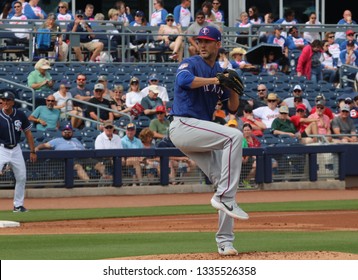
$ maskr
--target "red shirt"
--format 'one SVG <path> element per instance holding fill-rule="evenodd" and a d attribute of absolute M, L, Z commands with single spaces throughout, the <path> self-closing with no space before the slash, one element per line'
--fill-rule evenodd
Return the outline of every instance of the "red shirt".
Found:
<path fill-rule="evenodd" d="M 297 130 L 298 131 L 301 133 L 305 131 L 305 130 L 308 125 L 308 123 L 300 123 L 300 121 L 301 117 L 297 115 L 294 115 L 290 117 L 291 122 L 293 123 Z"/>
<path fill-rule="evenodd" d="M 252 142 L 248 141 L 247 142 L 249 148 L 256 148 L 261 146 L 261 144 L 259 140 L 254 136 L 252 136 Z M 248 140 L 247 138 L 246 140 Z"/>
<path fill-rule="evenodd" d="M 261 129 L 254 129 L 254 127 L 252 130 L 253 135 L 260 137 L 263 136 L 263 133 Z M 244 117 L 241 117 L 242 122 L 244 123 L 248 123 L 253 127 L 253 125 L 255 125 L 255 122 L 252 121 Z M 255 120 L 259 120 L 261 119 L 255 118 Z"/>

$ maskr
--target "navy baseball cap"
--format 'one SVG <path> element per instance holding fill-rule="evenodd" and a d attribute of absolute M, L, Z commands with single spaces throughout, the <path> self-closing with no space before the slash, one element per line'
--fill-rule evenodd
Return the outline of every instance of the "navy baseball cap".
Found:
<path fill-rule="evenodd" d="M 67 124 L 67 125 L 63 127 L 62 131 L 69 130 L 71 130 L 72 132 L 73 129 L 71 125 L 72 124 Z"/>
<path fill-rule="evenodd" d="M 142 17 L 144 16 L 144 12 L 142 11 L 136 11 L 135 16 Z"/>
<path fill-rule="evenodd" d="M 211 26 L 205 26 L 207 27 L 203 27 L 199 32 L 197 39 L 204 39 L 214 41 L 221 41 L 221 35 L 220 31 L 216 28 Z"/>
<path fill-rule="evenodd" d="M 4 99 L 11 100 L 15 100 L 15 96 L 12 92 L 8 91 L 6 91 L 2 93 L 1 98 Z"/>

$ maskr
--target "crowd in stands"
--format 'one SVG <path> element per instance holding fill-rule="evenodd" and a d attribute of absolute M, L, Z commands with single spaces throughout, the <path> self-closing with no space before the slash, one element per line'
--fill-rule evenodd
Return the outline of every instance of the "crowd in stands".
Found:
<path fill-rule="evenodd" d="M 358 46 L 354 30 L 350 28 L 344 32 L 328 32 L 324 34 L 317 32 L 300 33 L 294 11 L 290 9 L 286 10 L 283 18 L 274 21 L 272 14 L 268 13 L 261 17 L 256 7 L 252 6 L 246 11 L 241 12 L 237 24 L 238 29 L 237 46 L 229 50 L 220 48 L 218 60 L 222 68 L 235 69 L 243 78 L 247 91 L 249 83 L 253 85 L 246 98 L 241 99 L 240 108 L 236 115 L 228 114 L 224 100 L 219 101 L 213 109 L 213 121 L 242 130 L 246 141 L 246 147 L 259 147 L 265 145 L 264 138 L 268 135 L 286 135 L 298 141 L 290 143 L 313 144 L 326 140 L 333 143 L 357 142 L 356 131 L 358 124 L 358 95 L 350 87 L 336 95 L 339 85 L 339 69 L 343 64 L 358 66 Z M 27 78 L 27 83 L 45 104 L 37 106 L 28 116 L 38 131 L 56 130 L 62 133 L 37 145 L 37 149 L 84 149 L 145 148 L 168 146 L 168 134 L 171 97 L 169 95 L 167 81 L 155 73 L 148 73 L 145 82 L 133 74 L 127 82 L 112 83 L 108 76 L 100 74 L 94 83 L 88 83 L 86 73 L 77 73 L 73 80 L 66 78 L 55 81 L 52 76 L 52 67 L 50 61 L 42 58 L 37 61 Z M 195 19 L 191 18 L 190 0 L 183 0 L 171 13 L 166 10 L 162 0 L 154 0 L 154 13 L 147 19 L 143 11 L 132 12 L 122 1 L 117 1 L 115 6 L 108 11 L 108 25 L 116 27 L 113 23 L 117 21 L 126 26 L 159 26 L 158 39 L 171 52 L 170 59 L 181 62 L 184 57 L 184 48 L 187 43 L 189 56 L 198 54 L 199 50 L 195 38 L 201 28 L 207 26 L 214 26 L 222 30 L 224 15 L 220 8 L 221 0 L 204 1 L 200 10 L 195 13 Z M 67 38 L 57 31 L 81 32 L 79 46 L 72 46 L 77 60 L 81 62 L 85 60 L 82 50 L 86 49 L 90 52 L 89 61 L 94 63 L 108 44 L 96 35 L 95 20 L 105 20 L 105 14 L 93 14 L 94 6 L 90 4 L 72 15 L 66 2 L 59 1 L 57 14 L 47 13 L 38 6 L 38 0 L 28 1 L 14 1 L 7 11 L 3 11 L 2 18 L 14 19 L 18 23 L 26 23 L 26 19 L 46 19 L 40 29 L 49 29 L 51 33 L 50 48 L 57 51 L 59 61 L 67 61 L 69 53 Z M 274 23 L 274 32 L 258 32 L 255 44 L 266 42 L 282 48 L 280 55 L 270 52 L 263 56 L 260 64 L 251 63 L 246 56 L 249 51 L 247 34 L 239 29 L 264 23 Z M 142 183 L 143 164 L 158 176 L 160 171 L 158 159 L 125 158 L 123 165 L 132 167 L 136 185 Z M 97 133 L 92 145 L 86 146 L 76 139 L 75 132 L 91 126 Z M 188 170 L 196 165 L 187 158 L 173 158 L 169 159 L 172 170 L 184 164 Z M 246 157 L 242 162 L 251 168 L 245 180 L 250 181 L 254 177 L 256 168 L 255 157 Z M 343 17 L 337 24 L 351 25 L 356 24 L 350 11 L 344 11 Z M 111 161 L 95 164 L 96 170 L 103 176 L 109 176 L 106 172 Z M 28 33 L 16 31 L 13 39 L 18 43 L 28 42 Z M 85 181 L 89 178 L 79 162 L 75 164 L 78 176 Z M 306 24 L 313 27 L 320 24 L 315 13 L 311 13 Z M 134 47 L 144 43 L 134 35 L 129 43 Z M 280 79 L 285 80 L 279 74 L 287 76 L 285 87 L 276 91 Z M 112 29 L 110 40 L 118 44 L 121 40 Z M 299 52 L 293 69 L 290 60 L 292 52 Z M 126 134 L 119 137 L 115 127 L 121 127 Z M 134 109 L 142 108 L 139 116 L 132 114 Z M 311 95 L 310 88 L 322 86 Z M 182 27 L 186 29 L 187 37 L 182 36 Z M 327 85 L 326 95 L 320 91 Z M 98 110 L 98 106 L 110 110 Z M 68 25 L 60 21 L 71 21 Z M 171 173 L 172 180 L 176 174 Z"/>

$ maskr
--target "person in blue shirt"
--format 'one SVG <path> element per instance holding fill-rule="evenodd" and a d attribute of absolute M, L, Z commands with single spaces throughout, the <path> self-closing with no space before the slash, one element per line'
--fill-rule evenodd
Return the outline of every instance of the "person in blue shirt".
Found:
<path fill-rule="evenodd" d="M 239 96 L 233 91 L 220 85 L 217 75 L 222 69 L 217 61 L 218 52 L 221 46 L 221 32 L 216 28 L 209 25 L 200 29 L 197 39 L 199 48 L 199 54 L 184 59 L 178 68 L 175 81 L 173 106 L 171 112 L 173 119 L 170 125 L 169 134 L 173 144 L 187 156 L 192 159 L 217 188 L 217 190 L 211 200 L 211 205 L 219 211 L 219 229 L 216 235 L 216 239 L 219 255 L 237 255 L 238 251 L 233 247 L 234 236 L 233 232 L 234 218 L 241 219 L 249 219 L 248 215 L 236 204 L 236 194 L 241 172 L 243 134 L 238 130 L 213 122 L 212 117 L 218 100 L 225 102 L 228 112 L 234 115 L 237 111 L 239 106 Z"/>
<path fill-rule="evenodd" d="M 46 105 L 42 105 L 37 107 L 29 117 L 28 119 L 34 123 L 35 125 L 36 123 L 36 129 L 39 130 L 44 131 L 48 128 L 56 129 L 59 127 L 60 115 L 60 110 L 56 109 L 54 109 L 54 106 L 56 102 L 54 95 L 50 95 L 46 97 Z"/>
<path fill-rule="evenodd" d="M 129 123 L 126 128 L 126 134 L 121 140 L 121 144 L 122 142 L 123 149 L 142 149 L 143 145 L 141 140 L 135 136 L 136 132 L 136 127 L 134 123 Z M 137 157 L 128 157 L 126 158 L 125 159 L 125 166 L 132 166 L 135 170 L 135 174 L 133 174 L 133 178 L 136 183 L 142 184 L 142 171 L 140 163 L 141 163 L 141 158 Z M 135 182 L 134 185 L 136 185 Z"/>
<path fill-rule="evenodd" d="M 47 18 L 47 14 L 46 13 L 41 7 L 37 5 L 39 1 L 40 0 L 29 0 L 28 4 L 23 7 L 23 13 L 26 15 L 27 19 L 45 19 Z"/>
<path fill-rule="evenodd" d="M 340 55 L 340 59 L 342 63 L 343 64 L 347 64 L 349 65 L 358 67 L 358 50 L 355 50 L 355 44 L 353 40 L 349 41 L 348 41 L 346 45 L 346 49 L 341 51 Z"/>
<path fill-rule="evenodd" d="M 45 149 L 61 150 L 85 150 L 85 148 L 81 142 L 76 138 L 73 138 L 73 131 L 72 126 L 69 124 L 63 128 L 62 133 L 62 137 L 55 138 L 51 140 L 48 142 L 39 144 L 35 149 L 35 152 Z M 78 171 L 77 172 L 78 177 L 86 182 L 88 182 L 90 179 L 88 175 L 81 164 L 76 162 L 75 162 L 74 166 L 74 170 Z"/>

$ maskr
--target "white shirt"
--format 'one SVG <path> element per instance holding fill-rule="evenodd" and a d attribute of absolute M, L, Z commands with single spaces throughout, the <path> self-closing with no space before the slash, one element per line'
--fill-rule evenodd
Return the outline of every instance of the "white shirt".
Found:
<path fill-rule="evenodd" d="M 65 97 L 61 95 L 59 91 L 58 91 L 53 94 L 54 97 L 57 102 L 57 106 L 59 106 L 65 103 L 67 99 L 72 98 L 72 94 L 69 92 L 67 92 Z M 73 106 L 72 101 L 68 101 L 67 104 L 67 111 L 71 111 L 73 108 Z M 66 112 L 66 107 L 64 107 L 60 109 L 62 113 Z"/>
<path fill-rule="evenodd" d="M 15 16 L 11 17 L 11 21 L 8 22 L 11 24 L 16 24 L 25 25 L 29 23 L 24 20 L 27 20 L 27 17 L 23 14 L 22 14 L 19 16 L 13 15 Z M 29 33 L 20 33 L 20 31 L 27 32 L 31 31 L 29 30 L 31 29 L 21 28 L 16 28 L 12 29 L 10 28 L 6 30 L 11 30 L 17 33 L 14 33 L 15 37 L 22 39 L 25 38 L 29 38 Z"/>
<path fill-rule="evenodd" d="M 271 127 L 273 120 L 279 116 L 279 110 L 277 107 L 273 110 L 272 110 L 267 106 L 262 106 L 264 107 L 260 107 L 253 110 L 254 117 L 260 118 L 267 128 L 271 128 Z"/>
<path fill-rule="evenodd" d="M 142 98 L 146 96 L 141 92 L 137 92 L 131 91 L 126 94 L 126 106 L 129 108 L 133 107 L 136 103 L 141 103 Z"/>
<path fill-rule="evenodd" d="M 162 99 L 162 101 L 167 102 L 169 101 L 168 93 L 166 88 L 162 86 L 159 86 L 158 84 L 158 88 L 159 92 L 158 97 Z M 144 88 L 143 88 L 141 92 L 142 93 L 144 97 L 148 95 L 149 91 L 149 86 Z"/>
<path fill-rule="evenodd" d="M 106 132 L 103 132 L 97 136 L 95 142 L 95 149 L 122 149 L 123 147 L 121 142 L 121 138 L 116 134 L 113 134 L 111 141 L 108 137 L 105 133 Z"/>

